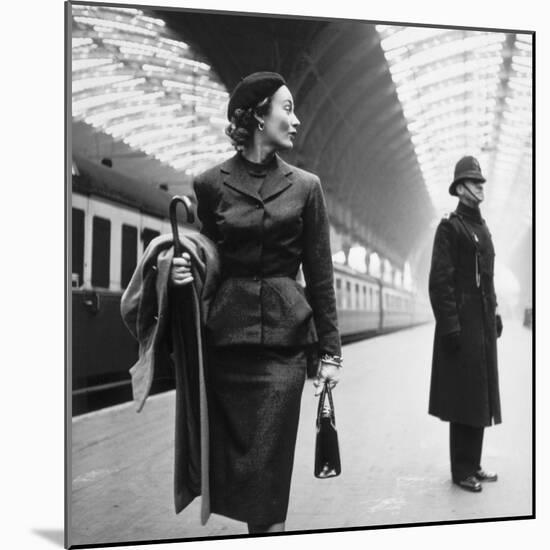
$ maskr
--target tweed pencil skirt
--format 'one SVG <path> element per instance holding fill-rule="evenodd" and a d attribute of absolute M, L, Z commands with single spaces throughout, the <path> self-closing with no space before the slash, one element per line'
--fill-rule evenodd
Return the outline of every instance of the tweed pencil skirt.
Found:
<path fill-rule="evenodd" d="M 306 354 L 302 348 L 273 348 L 261 346 L 238 346 L 210 348 L 208 359 L 208 379 L 210 430 L 210 487 L 211 511 L 238 520 L 257 525 L 273 524 L 285 521 L 287 513 L 301 400 L 306 374 Z"/>

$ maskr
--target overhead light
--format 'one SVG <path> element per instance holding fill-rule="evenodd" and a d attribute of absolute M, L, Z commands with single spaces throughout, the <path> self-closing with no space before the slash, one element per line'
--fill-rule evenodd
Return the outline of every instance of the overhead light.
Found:
<path fill-rule="evenodd" d="M 73 59 L 71 64 L 71 68 L 73 72 L 82 71 L 94 68 L 110 66 L 114 66 L 111 58 L 96 58 L 92 57 L 86 58 L 87 57 L 80 59 Z"/>
<path fill-rule="evenodd" d="M 138 34 L 148 36 L 155 36 L 156 32 L 147 28 L 133 24 L 125 23 L 115 20 L 111 20 L 104 18 L 85 16 L 74 16 L 75 21 L 84 25 L 89 25 L 95 28 L 110 30 L 124 31 L 133 34 Z"/>
<path fill-rule="evenodd" d="M 84 115 L 85 110 L 98 106 L 142 96 L 144 92 L 141 90 L 133 90 L 135 91 L 121 92 L 110 92 L 91 96 L 80 99 L 73 100 L 73 115 Z"/>
<path fill-rule="evenodd" d="M 186 43 L 170 31 L 162 20 L 146 15 L 138 9 L 77 5 L 71 5 L 73 17 L 73 94 L 72 113 L 74 117 L 160 159 L 176 169 L 191 170 L 231 153 L 232 147 L 224 133 L 226 123 L 224 114 L 228 99 L 228 92 L 208 64 Z"/>
<path fill-rule="evenodd" d="M 96 76 L 89 78 L 83 78 L 72 81 L 72 89 L 73 93 L 78 93 L 82 91 L 100 87 L 103 88 L 112 84 L 133 80 L 133 75 L 118 75 Z"/>

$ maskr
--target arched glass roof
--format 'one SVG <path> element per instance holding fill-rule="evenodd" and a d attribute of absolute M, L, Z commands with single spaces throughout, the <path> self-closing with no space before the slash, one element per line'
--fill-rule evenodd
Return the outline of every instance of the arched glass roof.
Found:
<path fill-rule="evenodd" d="M 495 237 L 511 251 L 531 222 L 532 185 L 531 136 L 531 35 L 527 33 L 501 33 L 448 29 L 372 25 L 359 22 L 313 22 L 282 19 L 174 12 L 164 21 L 165 14 L 135 9 L 72 5 L 73 71 L 73 127 L 82 137 L 79 147 L 99 159 L 109 149 L 90 137 L 88 125 L 114 138 L 113 155 L 122 140 L 129 146 L 119 147 L 119 164 L 132 173 L 150 170 L 152 184 L 164 182 L 187 189 L 191 176 L 234 153 L 224 133 L 227 93 L 224 84 L 233 85 L 243 75 L 263 67 L 284 73 L 296 98 L 302 124 L 290 161 L 318 173 L 329 192 L 332 219 L 342 226 L 353 227 L 362 240 L 388 258 L 405 259 L 423 238 L 435 211 L 438 217 L 456 205 L 447 192 L 456 161 L 465 153 L 477 156 L 488 182 L 483 212 Z M 140 150 L 171 166 L 168 176 Z"/>
<path fill-rule="evenodd" d="M 225 113 L 228 95 L 225 88 L 211 68 L 190 46 L 172 34 L 161 19 L 150 17 L 139 9 L 72 5 L 72 115 L 75 120 L 83 121 L 108 134 L 188 175 L 196 174 L 227 156 L 233 150 L 223 130 L 226 124 Z"/>
<path fill-rule="evenodd" d="M 531 35 L 420 27 L 379 26 L 377 28 L 403 110 L 427 188 L 437 212 L 441 213 L 452 208 L 453 202 L 448 192 L 455 164 L 462 155 L 471 154 L 478 158 L 487 182 L 487 200 L 483 207 L 484 215 L 504 233 L 509 228 L 519 234 L 517 222 L 522 230 L 531 225 L 532 181 L 532 52 Z M 510 200 L 514 207 L 514 225 L 503 214 Z"/>

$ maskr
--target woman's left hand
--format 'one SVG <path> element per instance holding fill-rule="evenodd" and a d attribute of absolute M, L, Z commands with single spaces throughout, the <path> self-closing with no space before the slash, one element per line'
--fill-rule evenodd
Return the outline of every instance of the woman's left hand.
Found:
<path fill-rule="evenodd" d="M 322 391 L 325 381 L 328 381 L 329 388 L 332 390 L 336 385 L 339 381 L 340 373 L 340 367 L 330 364 L 324 363 L 321 360 L 318 370 L 317 375 L 313 383 L 314 387 L 316 388 L 314 396 L 320 395 Z"/>

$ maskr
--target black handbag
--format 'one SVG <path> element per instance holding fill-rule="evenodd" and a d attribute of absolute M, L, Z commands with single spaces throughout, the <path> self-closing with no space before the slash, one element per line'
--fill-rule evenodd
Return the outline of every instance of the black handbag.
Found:
<path fill-rule="evenodd" d="M 326 478 L 338 476 L 341 472 L 341 465 L 337 431 L 335 425 L 335 419 L 334 408 L 331 391 L 326 381 L 319 399 L 316 426 L 315 460 L 314 469 L 314 475 L 318 478 Z M 325 405 L 327 395 L 329 407 Z"/>

